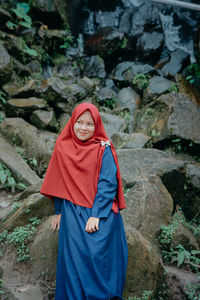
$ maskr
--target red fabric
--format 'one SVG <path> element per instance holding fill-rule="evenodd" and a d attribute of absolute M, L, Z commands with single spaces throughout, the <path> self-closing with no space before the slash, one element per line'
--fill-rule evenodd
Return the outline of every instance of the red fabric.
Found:
<path fill-rule="evenodd" d="M 101 167 L 102 159 L 105 147 L 101 145 L 101 141 L 107 141 L 108 138 L 104 128 L 103 123 L 98 110 L 93 104 L 87 103 L 82 103 L 75 108 L 70 119 L 64 129 L 59 136 L 56 141 L 55 147 L 50 161 L 48 167 L 42 187 L 40 192 L 51 199 L 55 196 L 61 198 L 69 200 L 74 203 L 81 206 L 92 208 L 97 189 L 98 180 Z M 95 131 L 93 136 L 87 141 L 81 141 L 76 136 L 73 129 L 76 121 L 85 110 L 89 110 L 93 118 L 95 125 Z M 119 210 L 125 208 L 125 202 L 117 156 L 114 148 L 111 142 L 111 147 L 113 155 L 117 168 L 118 189 L 117 198 L 114 202 L 112 207 L 113 211 L 117 212 L 119 206 Z"/>

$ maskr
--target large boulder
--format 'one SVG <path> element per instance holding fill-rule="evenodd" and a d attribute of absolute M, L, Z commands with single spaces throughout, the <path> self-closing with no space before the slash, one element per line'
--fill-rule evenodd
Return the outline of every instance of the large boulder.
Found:
<path fill-rule="evenodd" d="M 41 277 L 42 274 L 54 280 L 55 280 L 56 274 L 57 253 L 58 245 L 58 232 L 53 232 L 51 229 L 51 218 L 53 217 L 49 217 L 48 219 L 41 224 L 38 231 L 33 243 L 32 243 L 30 247 L 31 265 L 30 267 L 32 272 L 36 278 Z"/>
<path fill-rule="evenodd" d="M 104 78 L 106 77 L 105 64 L 103 59 L 99 56 L 97 56 L 93 55 L 93 56 L 86 58 L 85 63 L 84 75 L 91 78 L 95 78 L 99 77 L 100 78 Z"/>
<path fill-rule="evenodd" d="M 148 63 L 153 63 L 157 62 L 157 58 L 160 57 L 161 52 L 164 41 L 163 34 L 155 31 L 151 32 L 153 33 L 145 32 L 137 39 L 136 48 L 136 56 L 138 60 L 144 61 L 148 61 Z"/>
<path fill-rule="evenodd" d="M 91 54 L 98 54 L 103 57 L 109 56 L 110 55 L 117 51 L 127 48 L 128 41 L 126 36 L 124 32 L 112 27 L 104 27 L 91 36 L 87 39 L 85 44 L 86 46 L 86 50 Z"/>
<path fill-rule="evenodd" d="M 9 54 L 2 44 L 1 42 L 0 45 L 0 83 L 1 85 L 5 83 L 10 79 L 12 74 L 13 68 L 10 55 Z"/>
<path fill-rule="evenodd" d="M 54 130 L 54 132 L 57 128 L 57 122 L 55 114 L 53 110 L 48 111 L 42 110 L 35 110 L 31 115 L 30 119 L 35 126 L 40 129 Z"/>
<path fill-rule="evenodd" d="M 173 85 L 173 81 L 171 81 L 163 77 L 159 76 L 153 76 L 149 81 L 148 87 L 145 89 L 143 97 L 143 103 L 148 103 L 157 98 L 161 95 L 170 91 L 170 89 Z"/>
<path fill-rule="evenodd" d="M 153 174 L 157 175 L 163 178 L 167 177 L 167 174 L 171 174 L 171 177 L 174 172 L 178 174 L 182 177 L 182 173 L 184 165 L 184 163 L 175 159 L 171 158 L 163 151 L 158 150 L 154 149 L 121 149 L 117 151 L 119 162 L 120 168 L 122 176 L 122 180 L 125 187 L 131 187 L 135 185 L 141 178 L 146 177 Z M 178 176 L 177 181 L 175 184 L 178 184 Z"/>
<path fill-rule="evenodd" d="M 146 147 L 151 138 L 141 133 L 133 133 L 129 134 L 121 132 L 117 133 L 114 133 L 111 137 L 111 139 L 115 148 L 118 149 L 136 149 Z"/>
<path fill-rule="evenodd" d="M 8 100 L 6 106 L 7 116 L 12 117 L 13 117 L 17 116 L 18 117 L 22 116 L 23 118 L 26 114 L 30 114 L 33 111 L 38 109 L 42 109 L 46 108 L 46 104 L 44 100 L 40 98 L 32 97 L 28 98 L 13 98 Z"/>
<path fill-rule="evenodd" d="M 0 151 L 0 161 L 10 169 L 14 176 L 19 181 L 21 181 L 29 185 L 35 184 L 39 182 L 41 180 L 40 179 L 36 174 L 27 164 L 23 158 L 18 154 L 16 152 L 15 148 L 10 145 L 1 135 L 0 137 L 0 146 L 1 144 Z"/>
<path fill-rule="evenodd" d="M 39 130 L 22 119 L 18 118 L 5 118 L 3 122 L 0 125 L 0 130 L 3 134 L 8 139 L 13 143 L 17 144 L 21 146 L 25 149 L 25 154 L 28 159 L 33 159 L 37 160 L 38 167 L 37 168 L 38 173 L 41 174 L 43 173 L 51 157 L 57 136 L 57 134 L 46 131 Z"/>
<path fill-rule="evenodd" d="M 130 112 L 129 129 L 129 133 L 133 132 L 134 124 L 137 111 L 138 108 L 141 102 L 140 96 L 130 87 L 128 87 L 120 90 L 117 97 L 117 104 L 124 107 L 128 108 Z"/>
<path fill-rule="evenodd" d="M 160 258 L 156 250 L 150 242 L 142 236 L 142 234 L 133 227 L 128 224 L 125 219 L 125 224 L 129 255 L 126 282 L 124 293 L 124 297 L 137 296 L 141 298 L 143 291 L 150 291 L 154 292 L 164 279 L 164 269 L 161 262 Z"/>
<path fill-rule="evenodd" d="M 172 92 L 168 94 L 160 96 L 157 100 L 142 108 L 140 112 L 138 112 L 137 116 L 137 120 L 136 131 L 152 136 L 153 142 L 162 141 L 166 139 L 170 139 L 175 136 L 181 139 L 192 141 L 196 146 L 196 155 L 198 155 L 198 151 L 200 144 L 200 108 L 193 103 L 191 99 L 179 93 Z"/>
<path fill-rule="evenodd" d="M 27 98 L 35 96 L 40 96 L 40 95 L 42 91 L 40 86 L 40 82 L 36 80 L 32 79 L 29 80 L 29 81 L 24 84 L 18 84 L 13 82 L 9 82 L 3 86 L 3 90 L 7 93 L 10 98 Z"/>
<path fill-rule="evenodd" d="M 127 225 L 136 228 L 144 237 L 153 243 L 156 243 L 156 238 L 160 230 L 160 225 L 169 225 L 171 218 L 173 207 L 173 201 L 170 195 L 161 181 L 159 177 L 152 175 L 152 176 L 141 178 L 141 180 L 136 183 L 125 195 L 127 208 L 123 212 L 123 217 Z"/>
<path fill-rule="evenodd" d="M 116 132 L 124 132 L 127 127 L 127 121 L 122 118 L 116 115 L 114 115 L 107 113 L 101 112 L 100 114 L 103 121 L 104 126 L 107 134 L 108 134 L 108 137 L 110 137 Z"/>
<path fill-rule="evenodd" d="M 10 216 L 5 222 L 4 224 L 5 228 L 9 230 L 13 230 L 16 226 L 23 226 L 31 222 L 28 220 L 36 216 L 39 219 L 43 219 L 43 218 L 53 214 L 54 212 L 54 208 L 53 201 L 48 199 L 44 196 L 38 193 L 34 193 L 36 194 L 31 194 L 28 198 L 23 201 L 21 206 L 17 209 L 15 213 Z"/>

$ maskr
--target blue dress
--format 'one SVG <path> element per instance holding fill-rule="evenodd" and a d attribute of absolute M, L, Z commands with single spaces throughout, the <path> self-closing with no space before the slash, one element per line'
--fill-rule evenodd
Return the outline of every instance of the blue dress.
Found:
<path fill-rule="evenodd" d="M 57 265 L 56 286 L 55 300 L 98 300 L 121 299 L 124 287 L 128 256 L 127 245 L 123 222 L 120 213 L 114 213 L 111 208 L 116 193 L 117 185 L 116 173 L 117 169 L 112 154 L 110 147 L 106 147 L 104 152 L 98 184 L 97 192 L 92 209 L 79 206 L 67 200 L 58 198 L 54 198 L 55 208 L 55 214 L 61 213 L 61 220 L 59 234 L 59 241 Z M 86 222 L 90 216 L 100 218 L 99 227 L 99 231 L 92 233 L 87 233 L 85 230 Z"/>

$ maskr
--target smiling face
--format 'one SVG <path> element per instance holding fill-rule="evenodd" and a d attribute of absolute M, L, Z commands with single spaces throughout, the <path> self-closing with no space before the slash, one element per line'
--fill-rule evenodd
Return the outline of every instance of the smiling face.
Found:
<path fill-rule="evenodd" d="M 89 111 L 85 111 L 76 121 L 74 125 L 74 133 L 79 140 L 84 141 L 88 140 L 89 139 L 93 136 L 95 130 L 95 126 L 94 121 L 92 117 L 90 112 Z"/>

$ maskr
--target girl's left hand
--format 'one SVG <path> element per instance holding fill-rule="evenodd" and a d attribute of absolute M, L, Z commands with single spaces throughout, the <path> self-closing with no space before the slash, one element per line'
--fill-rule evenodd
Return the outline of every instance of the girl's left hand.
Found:
<path fill-rule="evenodd" d="M 85 232 L 92 233 L 99 230 L 99 223 L 100 219 L 99 218 L 91 217 L 90 217 L 87 222 L 86 225 L 85 230 L 87 231 Z"/>

